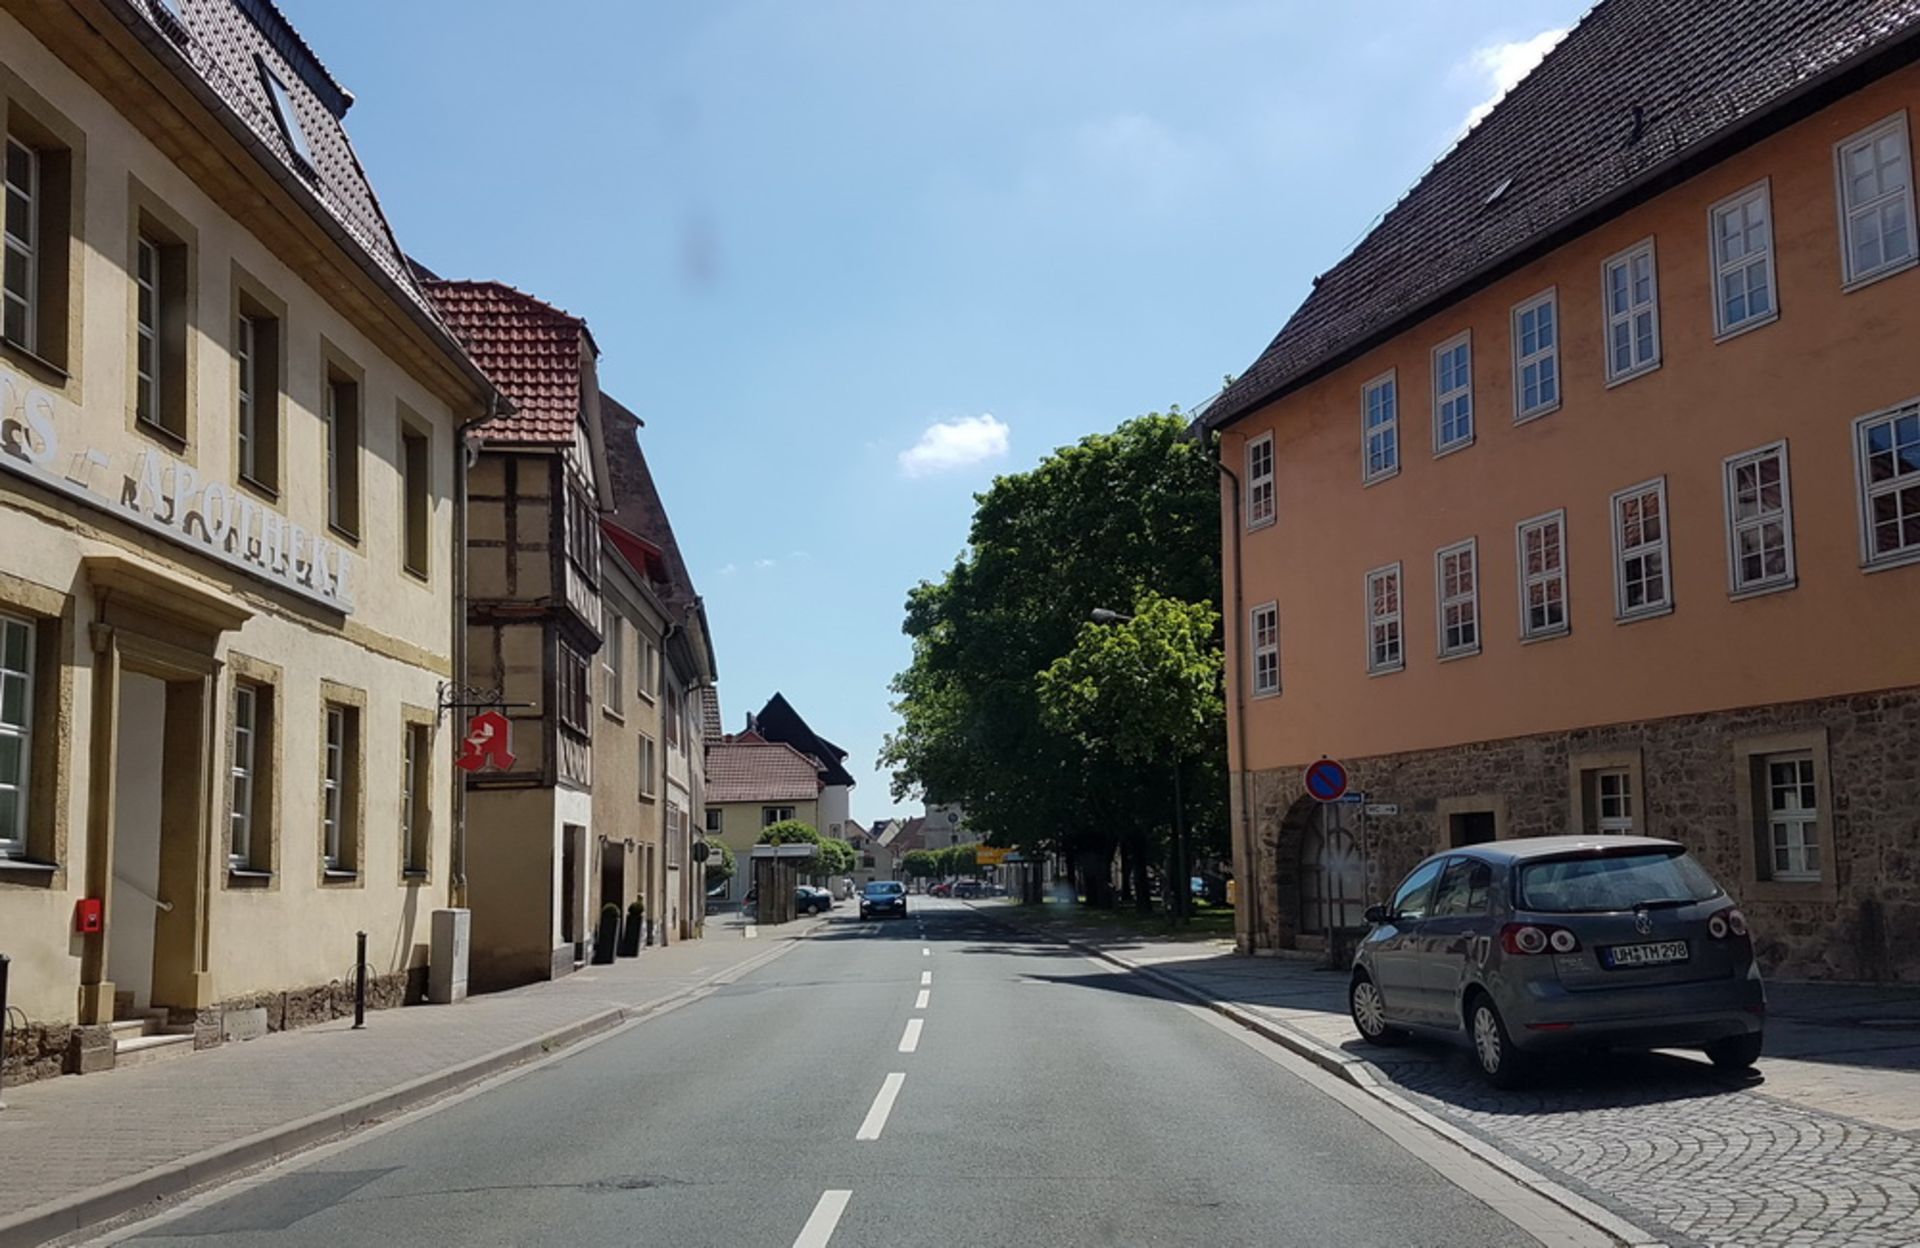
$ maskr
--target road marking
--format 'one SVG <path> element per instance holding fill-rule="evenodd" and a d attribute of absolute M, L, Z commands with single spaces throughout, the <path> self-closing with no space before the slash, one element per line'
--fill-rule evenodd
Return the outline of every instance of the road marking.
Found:
<path fill-rule="evenodd" d="M 908 1021 L 898 1050 L 903 1053 L 912 1053 L 916 1051 L 920 1038 L 924 1020 L 916 1018 Z"/>
<path fill-rule="evenodd" d="M 745 938 L 750 939 L 757 938 L 757 926 L 748 924 L 745 928 Z"/>
<path fill-rule="evenodd" d="M 930 956 L 931 952 L 930 947 L 923 947 L 922 952 L 921 950 L 923 956 Z"/>
<path fill-rule="evenodd" d="M 929 986 L 932 982 L 932 971 L 922 971 L 920 979 L 921 986 Z"/>
<path fill-rule="evenodd" d="M 914 1008 L 917 1010 L 927 1008 L 930 998 L 930 989 L 926 988 L 921 988 L 918 993 Z"/>
<path fill-rule="evenodd" d="M 856 1136 L 856 1141 L 875 1140 L 879 1139 L 906 1077 L 904 1072 L 894 1072 L 887 1075 L 879 1092 Z M 917 1044 L 917 1031 L 913 1036 Z M 903 1048 L 906 1042 L 903 1038 Z"/>
<path fill-rule="evenodd" d="M 829 1241 L 850 1199 L 851 1191 L 844 1189 L 829 1189 L 823 1193 L 794 1243 L 794 1248 L 825 1248 Z"/>

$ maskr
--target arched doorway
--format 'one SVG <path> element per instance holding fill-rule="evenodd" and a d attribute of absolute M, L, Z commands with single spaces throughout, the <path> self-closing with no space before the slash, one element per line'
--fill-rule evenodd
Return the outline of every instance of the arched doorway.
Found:
<path fill-rule="evenodd" d="M 1353 826 L 1352 806 L 1345 804 L 1322 804 L 1309 816 L 1300 841 L 1298 932 L 1323 936 L 1331 932 L 1356 930 L 1363 927 L 1366 902 L 1365 870 L 1361 844 Z"/>

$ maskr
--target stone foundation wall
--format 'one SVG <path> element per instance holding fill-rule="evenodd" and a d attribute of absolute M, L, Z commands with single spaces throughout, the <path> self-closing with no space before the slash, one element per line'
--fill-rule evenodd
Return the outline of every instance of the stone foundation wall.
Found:
<path fill-rule="evenodd" d="M 1450 844 L 1450 808 L 1493 809 L 1503 838 L 1581 831 L 1577 770 L 1597 757 L 1637 759 L 1636 832 L 1686 843 L 1750 916 L 1763 966 L 1782 977 L 1920 981 L 1920 688 L 1874 694 L 1632 723 L 1344 761 L 1352 788 L 1399 807 L 1398 815 L 1366 819 L 1370 900 L 1381 900 L 1421 858 Z M 1823 882 L 1814 886 L 1765 881 L 1754 864 L 1760 833 L 1742 809 L 1742 747 L 1809 734 L 1824 737 L 1826 759 L 1820 802 Z M 1304 791 L 1303 768 L 1282 768 L 1251 775 L 1253 859 L 1243 872 L 1254 883 L 1255 902 L 1244 944 L 1254 951 L 1298 947 L 1300 840 L 1318 806 Z"/>

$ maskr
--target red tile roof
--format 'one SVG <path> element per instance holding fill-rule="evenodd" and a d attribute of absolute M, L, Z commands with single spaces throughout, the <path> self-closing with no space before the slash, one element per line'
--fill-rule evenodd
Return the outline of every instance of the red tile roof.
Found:
<path fill-rule="evenodd" d="M 481 368 L 518 409 L 515 415 L 499 418 L 483 427 L 487 442 L 544 445 L 572 443 L 576 422 L 581 418 L 583 354 L 595 351 L 585 321 L 499 281 L 435 281 L 425 283 L 429 298 Z"/>
<path fill-rule="evenodd" d="M 706 800 L 711 803 L 814 800 L 821 788 L 815 763 L 785 744 L 734 740 L 708 744 L 706 755 L 707 783 Z"/>

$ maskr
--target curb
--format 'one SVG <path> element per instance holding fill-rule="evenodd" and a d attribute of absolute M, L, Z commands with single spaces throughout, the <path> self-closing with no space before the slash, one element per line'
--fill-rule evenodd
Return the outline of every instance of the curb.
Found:
<path fill-rule="evenodd" d="M 970 906 L 976 912 L 1014 931 L 1059 944 L 1147 979 L 1171 994 L 1208 1009 L 1282 1047 L 1349 1084 L 1495 1168 L 1549 1202 L 1627 1248 L 1663 1248 L 1667 1242 L 1401 1096 L 1373 1063 L 1330 1047 L 1292 1027 L 1212 997 L 1164 973 L 1078 939 L 1025 926 L 994 913 Z"/>
<path fill-rule="evenodd" d="M 658 999 L 638 1005 L 614 1007 L 459 1064 L 150 1169 L 56 1199 L 0 1219 L 0 1248 L 29 1248 L 235 1173 L 291 1156 L 325 1140 L 479 1082 L 502 1071 L 659 1012 L 713 986 L 757 969 L 792 946 L 779 940 L 763 952 Z M 791 936 L 792 941 L 812 936 L 812 927 Z"/>

